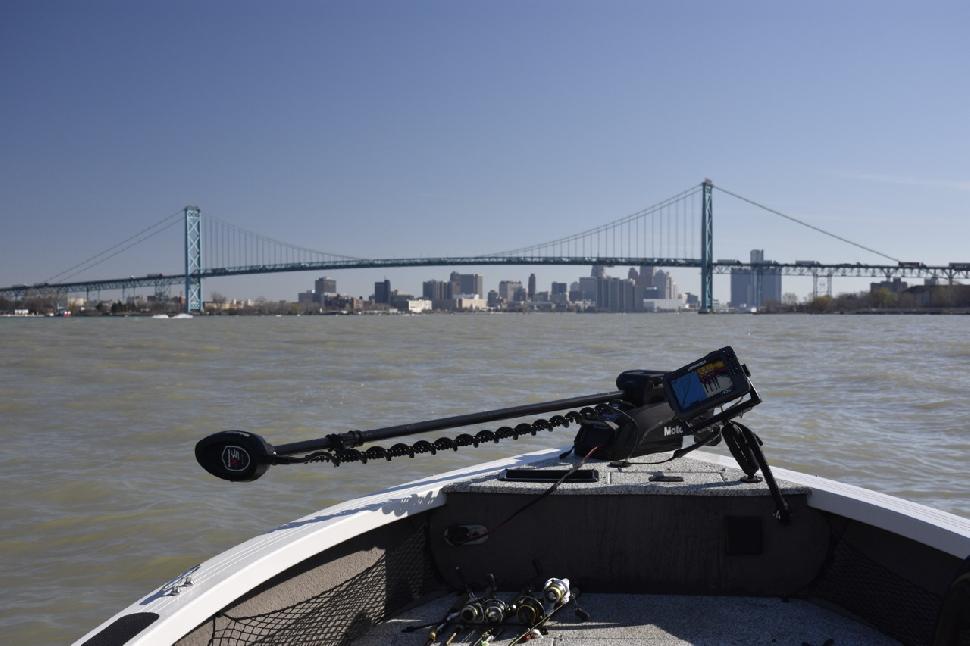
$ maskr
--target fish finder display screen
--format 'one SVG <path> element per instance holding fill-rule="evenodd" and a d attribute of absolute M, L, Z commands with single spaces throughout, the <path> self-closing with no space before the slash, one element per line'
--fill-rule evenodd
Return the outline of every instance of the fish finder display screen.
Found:
<path fill-rule="evenodd" d="M 664 381 L 668 402 L 675 412 L 684 417 L 690 417 L 742 396 L 749 391 L 750 385 L 733 351 L 728 347 L 712 353 L 700 360 L 666 375 Z"/>
<path fill-rule="evenodd" d="M 731 392 L 733 388 L 733 381 L 725 363 L 721 360 L 705 363 L 677 378 L 670 383 L 680 409 L 690 409 L 701 403 Z"/>

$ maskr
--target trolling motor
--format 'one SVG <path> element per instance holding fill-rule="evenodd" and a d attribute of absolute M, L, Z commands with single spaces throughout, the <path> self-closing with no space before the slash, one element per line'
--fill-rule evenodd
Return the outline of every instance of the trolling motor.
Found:
<path fill-rule="evenodd" d="M 762 442 L 752 431 L 735 419 L 762 402 L 749 378 L 750 374 L 729 345 L 674 371 L 634 370 L 619 374 L 614 391 L 361 431 L 355 430 L 312 440 L 274 446 L 257 434 L 236 430 L 223 431 L 201 439 L 194 448 L 197 461 L 210 474 L 229 481 L 242 482 L 259 479 L 271 465 L 328 462 L 336 466 L 342 463 L 402 457 L 499 441 L 577 423 L 581 426 L 573 444 L 576 455 L 616 461 L 610 466 L 624 466 L 632 457 L 673 450 L 672 460 L 701 446 L 715 444 L 723 439 L 749 481 L 758 481 L 756 473 L 760 469 L 773 496 L 781 520 L 788 521 L 788 507 L 780 493 L 760 448 Z M 365 443 L 450 428 L 543 414 L 568 409 L 579 409 L 511 427 L 507 426 L 430 442 L 422 440 L 410 445 L 398 443 L 388 448 L 376 446 L 358 450 Z M 681 448 L 686 435 L 694 435 L 694 445 Z"/>

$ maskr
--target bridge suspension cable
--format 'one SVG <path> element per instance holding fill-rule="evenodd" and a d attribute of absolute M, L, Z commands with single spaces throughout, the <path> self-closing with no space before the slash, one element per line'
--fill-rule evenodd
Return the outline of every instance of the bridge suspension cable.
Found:
<path fill-rule="evenodd" d="M 62 271 L 47 278 L 44 282 L 52 282 L 56 280 L 64 281 L 85 271 L 101 264 L 127 250 L 167 230 L 181 222 L 182 210 L 178 210 L 162 219 L 121 241 Z"/>
<path fill-rule="evenodd" d="M 830 232 L 772 208 L 728 190 L 714 184 L 714 189 L 759 208 L 835 239 L 871 253 L 881 256 L 897 263 L 901 261 L 899 259 L 851 240 Z"/>
<path fill-rule="evenodd" d="M 694 259 L 699 256 L 695 236 L 699 226 L 700 211 L 698 201 L 702 188 L 699 184 L 634 213 L 572 235 L 533 245 L 484 255 L 502 257 L 550 257 L 671 258 Z"/>
<path fill-rule="evenodd" d="M 360 260 L 355 257 L 315 250 L 287 243 L 250 231 L 216 216 L 207 215 L 202 218 L 203 261 L 207 269 L 226 269 L 257 266 L 289 265 L 303 263 L 318 263 L 345 260 Z"/>

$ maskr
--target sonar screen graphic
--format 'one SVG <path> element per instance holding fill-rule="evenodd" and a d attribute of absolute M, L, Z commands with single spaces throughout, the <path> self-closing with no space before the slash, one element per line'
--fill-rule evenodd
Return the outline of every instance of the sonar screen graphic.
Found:
<path fill-rule="evenodd" d="M 710 363 L 704 364 L 674 380 L 671 385 L 675 396 L 681 409 L 689 409 L 700 403 L 732 390 L 733 385 L 730 373 L 725 363 L 719 359 Z"/>

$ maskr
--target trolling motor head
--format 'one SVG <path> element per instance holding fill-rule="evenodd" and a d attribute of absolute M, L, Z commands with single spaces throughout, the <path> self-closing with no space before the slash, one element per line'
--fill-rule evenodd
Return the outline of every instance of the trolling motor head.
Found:
<path fill-rule="evenodd" d="M 738 416 L 761 401 L 748 378 L 749 374 L 730 346 L 725 346 L 692 363 L 671 372 L 640 370 L 625 371 L 618 376 L 616 384 L 624 393 L 623 401 L 627 406 L 614 406 L 613 411 L 586 422 L 581 426 L 574 443 L 575 453 L 607 460 L 620 460 L 616 464 L 625 464 L 629 458 L 680 449 L 684 436 L 694 434 L 702 444 L 705 437 L 716 443 L 719 439 L 718 424 Z"/>
<path fill-rule="evenodd" d="M 251 481 L 261 477 L 274 462 L 275 450 L 266 440 L 257 434 L 236 430 L 227 430 L 207 436 L 196 444 L 195 455 L 198 462 L 210 474 L 225 480 L 240 482 Z"/>

